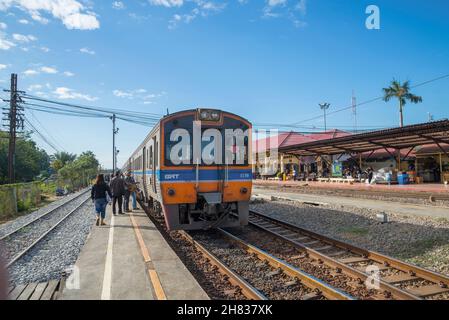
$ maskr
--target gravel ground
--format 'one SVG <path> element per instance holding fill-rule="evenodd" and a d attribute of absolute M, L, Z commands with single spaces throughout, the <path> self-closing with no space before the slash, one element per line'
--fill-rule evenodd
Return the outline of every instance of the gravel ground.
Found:
<path fill-rule="evenodd" d="M 0 224 L 0 237 L 1 237 L 9 233 L 31 221 L 43 215 L 52 209 L 70 200 L 77 196 L 81 193 L 87 191 L 82 189 L 82 191 L 75 193 L 62 197 L 58 200 L 29 214 L 19 217 L 15 219 L 2 224 Z"/>
<path fill-rule="evenodd" d="M 18 231 L 6 238 L 1 242 L 2 247 L 0 249 L 2 255 L 6 261 L 10 261 L 21 252 L 31 245 L 35 241 L 54 226 L 69 213 L 87 199 L 90 197 L 86 194 L 69 202 L 61 207 L 35 221 L 31 224 Z"/>
<path fill-rule="evenodd" d="M 93 205 L 89 201 L 63 222 L 44 239 L 39 243 L 29 252 L 10 267 L 9 272 L 11 286 L 23 283 L 40 282 L 44 282 L 52 279 L 56 279 L 60 278 L 62 272 L 74 265 L 95 220 L 95 214 L 93 214 Z"/>
<path fill-rule="evenodd" d="M 251 204 L 251 208 L 299 226 L 367 249 L 372 250 L 439 272 L 449 275 L 449 220 L 441 218 L 406 216 L 392 213 L 388 214 L 390 222 L 385 224 L 380 223 L 375 219 L 378 211 L 347 206 L 329 205 L 316 207 L 302 204 L 297 202 L 280 200 L 270 202 L 256 201 Z"/>

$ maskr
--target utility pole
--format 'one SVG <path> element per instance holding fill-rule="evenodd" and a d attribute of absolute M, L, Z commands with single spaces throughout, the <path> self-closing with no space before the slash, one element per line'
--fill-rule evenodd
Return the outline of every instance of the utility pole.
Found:
<path fill-rule="evenodd" d="M 117 162 L 116 161 L 117 158 L 116 157 L 117 152 L 115 144 L 115 137 L 119 130 L 119 128 L 116 128 L 116 116 L 114 113 L 111 118 L 111 119 L 113 123 L 113 154 L 112 152 L 113 158 L 113 166 L 112 170 L 114 175 L 116 171 Z"/>
<path fill-rule="evenodd" d="M 323 110 L 324 114 L 324 123 L 325 131 L 327 131 L 326 114 L 326 110 L 329 109 L 330 105 L 330 103 L 322 103 L 320 104 L 319 105 L 322 110 Z"/>
<path fill-rule="evenodd" d="M 15 182 L 15 153 L 16 141 L 17 129 L 23 128 L 23 108 L 18 105 L 19 100 L 20 102 L 19 92 L 17 89 L 17 74 L 11 74 L 11 79 L 10 90 L 3 90 L 6 92 L 10 92 L 10 100 L 4 100 L 5 102 L 9 102 L 9 111 L 6 107 L 2 109 L 8 112 L 2 113 L 7 117 L 2 120 L 6 120 L 7 124 L 6 126 L 9 127 L 9 135 L 8 158 L 8 176 L 10 184 Z"/>
<path fill-rule="evenodd" d="M 351 101 L 352 105 L 352 109 L 354 124 L 354 132 L 357 133 L 357 104 L 355 94 L 353 89 L 352 94 L 352 99 Z"/>

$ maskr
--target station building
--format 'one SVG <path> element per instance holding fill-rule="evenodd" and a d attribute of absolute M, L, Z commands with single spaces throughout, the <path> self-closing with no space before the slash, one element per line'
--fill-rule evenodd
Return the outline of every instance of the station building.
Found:
<path fill-rule="evenodd" d="M 292 132 L 283 132 L 276 136 L 253 141 L 253 148 L 254 170 L 256 178 L 271 179 L 277 177 L 281 179 L 314 180 L 325 177 L 345 177 L 344 172 L 356 168 L 364 170 L 369 167 L 376 171 L 389 168 L 393 174 L 393 182 L 396 182 L 398 174 L 407 174 L 410 183 L 449 183 L 449 120 L 438 121 L 390 129 L 354 134 L 346 131 L 336 130 L 307 134 Z M 335 172 L 335 163 L 339 164 L 342 172 Z M 275 168 L 267 171 L 266 168 Z"/>

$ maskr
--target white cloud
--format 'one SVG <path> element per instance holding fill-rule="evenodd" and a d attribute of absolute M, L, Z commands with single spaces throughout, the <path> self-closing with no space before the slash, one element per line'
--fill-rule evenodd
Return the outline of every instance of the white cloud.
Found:
<path fill-rule="evenodd" d="M 287 2 L 287 0 L 268 0 L 268 5 L 270 6 L 274 6 L 285 5 Z"/>
<path fill-rule="evenodd" d="M 165 90 L 159 93 L 148 93 L 148 90 L 141 88 L 138 89 L 130 90 L 121 90 L 117 89 L 113 91 L 114 96 L 121 98 L 128 99 L 135 99 L 142 100 L 144 104 L 148 104 L 152 103 L 151 99 L 152 100 L 159 98 L 166 94 Z"/>
<path fill-rule="evenodd" d="M 0 50 L 7 50 L 12 49 L 10 48 L 17 46 L 14 43 L 6 39 L 4 39 L 2 34 L 0 32 Z"/>
<path fill-rule="evenodd" d="M 65 71 L 63 74 L 68 77 L 73 77 L 75 74 L 69 71 Z"/>
<path fill-rule="evenodd" d="M 17 21 L 19 22 L 18 23 L 26 25 L 29 24 L 29 21 L 25 19 L 21 19 Z"/>
<path fill-rule="evenodd" d="M 41 23 L 45 24 L 49 22 L 48 19 L 43 17 L 42 13 L 51 14 L 54 18 L 58 19 L 69 29 L 90 30 L 99 28 L 100 24 L 95 13 L 92 12 L 89 7 L 76 0 L 0 0 L 0 10 L 5 11 L 12 7 L 17 7 L 29 14 L 32 19 Z M 87 3 L 85 0 L 83 3 Z"/>
<path fill-rule="evenodd" d="M 76 92 L 75 90 L 64 87 L 59 87 L 52 93 L 59 99 L 76 99 L 80 100 L 95 101 L 99 99 L 97 97 L 93 97 L 89 95 Z"/>
<path fill-rule="evenodd" d="M 0 70 L 6 69 L 8 66 L 9 65 L 1 64 L 0 65 Z"/>
<path fill-rule="evenodd" d="M 7 29 L 7 25 L 5 23 L 1 22 L 0 23 L 0 50 L 8 50 L 16 46 L 16 44 L 6 38 L 6 33 L 1 30 L 3 30 Z M 1 2 L 0 4 L 1 6 Z"/>
<path fill-rule="evenodd" d="M 81 48 L 80 51 L 82 53 L 90 54 L 91 55 L 95 55 L 95 51 L 91 50 L 90 49 L 85 47 L 86 48 Z"/>
<path fill-rule="evenodd" d="M 43 88 L 43 86 L 39 84 L 33 84 L 35 85 L 30 85 L 27 90 L 28 91 L 34 92 Z"/>
<path fill-rule="evenodd" d="M 121 1 L 114 1 L 112 4 L 112 8 L 118 10 L 126 9 L 125 8 L 125 6 L 123 2 Z"/>
<path fill-rule="evenodd" d="M 33 69 L 29 69 L 23 72 L 23 74 L 27 76 L 30 76 L 39 74 L 39 72 Z"/>
<path fill-rule="evenodd" d="M 51 74 L 55 74 L 59 72 L 54 68 L 50 67 L 43 66 L 45 67 L 41 67 L 40 70 L 44 73 Z"/>
<path fill-rule="evenodd" d="M 179 7 L 183 5 L 184 1 L 182 0 L 149 0 L 150 4 L 158 6 L 171 7 Z"/>
<path fill-rule="evenodd" d="M 17 42 L 21 42 L 26 43 L 33 41 L 37 41 L 37 38 L 35 36 L 31 35 L 29 35 L 15 34 L 17 33 L 13 34 L 13 39 L 17 41 Z"/>
<path fill-rule="evenodd" d="M 307 25 L 307 23 L 298 18 L 298 14 L 305 17 L 307 10 L 307 0 L 297 0 L 293 1 L 281 0 L 266 0 L 265 6 L 263 9 L 263 13 L 262 18 L 285 18 L 291 21 L 295 27 L 299 28 Z"/>
<path fill-rule="evenodd" d="M 127 92 L 120 90 L 119 91 L 118 89 L 113 91 L 114 96 L 122 98 L 128 98 L 132 99 L 133 98 L 133 94 L 131 92 Z"/>
<path fill-rule="evenodd" d="M 46 53 L 50 51 L 51 50 L 47 47 L 43 46 L 40 48 L 43 52 L 47 52 Z"/>

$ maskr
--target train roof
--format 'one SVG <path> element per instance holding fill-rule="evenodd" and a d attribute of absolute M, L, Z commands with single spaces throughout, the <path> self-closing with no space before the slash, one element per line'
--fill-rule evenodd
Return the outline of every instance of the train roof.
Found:
<path fill-rule="evenodd" d="M 183 113 L 196 112 L 201 109 L 210 110 L 220 111 L 220 112 L 234 116 L 240 118 L 245 121 L 249 123 L 251 123 L 249 120 L 239 115 L 220 109 L 203 107 L 199 107 L 195 109 L 190 109 L 179 111 L 166 115 L 161 118 L 161 120 L 165 119 L 182 114 Z"/>

